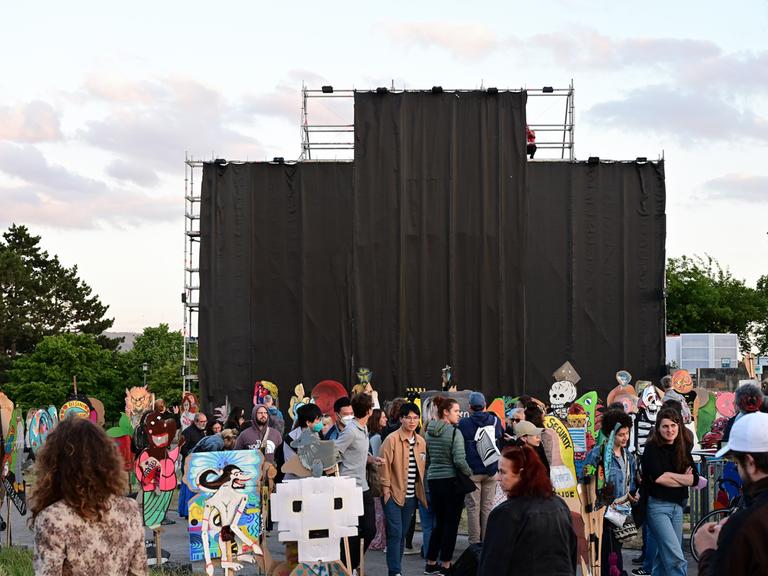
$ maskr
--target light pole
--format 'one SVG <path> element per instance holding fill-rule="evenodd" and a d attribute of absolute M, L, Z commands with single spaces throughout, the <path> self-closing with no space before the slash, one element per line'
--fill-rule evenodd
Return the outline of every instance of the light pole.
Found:
<path fill-rule="evenodd" d="M 146 386 L 147 374 L 149 365 L 146 361 L 142 364 L 143 378 L 143 384 L 145 388 Z"/>

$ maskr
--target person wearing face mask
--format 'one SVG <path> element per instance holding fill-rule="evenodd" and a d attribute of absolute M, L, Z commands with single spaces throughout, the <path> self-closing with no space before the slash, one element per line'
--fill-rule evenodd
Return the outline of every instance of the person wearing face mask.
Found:
<path fill-rule="evenodd" d="M 336 440 L 347 425 L 355 418 L 353 409 L 349 397 L 344 396 L 336 400 L 333 405 L 335 422 L 322 437 L 325 440 Z"/>
<path fill-rule="evenodd" d="M 604 413 L 601 426 L 602 442 L 594 447 L 587 455 L 582 470 L 582 477 L 593 476 L 601 466 L 607 466 L 603 461 L 606 448 L 605 444 L 613 433 L 614 438 L 610 452 L 611 460 L 605 479 L 605 492 L 601 495 L 610 505 L 604 508 L 606 513 L 609 509 L 619 512 L 625 519 L 630 517 L 632 504 L 638 501 L 635 482 L 636 474 L 635 458 L 627 450 L 632 422 L 632 418 L 621 409 L 611 409 Z M 603 522 L 603 536 L 601 540 L 601 575 L 610 576 L 614 565 L 620 574 L 623 570 L 622 543 L 616 537 L 612 528 L 614 524 L 606 517 Z"/>
<path fill-rule="evenodd" d="M 304 430 L 308 429 L 319 436 L 323 426 L 322 421 L 322 413 L 319 407 L 314 404 L 305 404 L 296 409 L 296 414 L 295 427 L 282 438 L 281 449 L 277 451 L 275 460 L 278 473 L 278 482 L 282 479 L 289 480 L 298 478 L 294 474 L 286 473 L 281 479 L 282 469 L 284 464 L 297 457 L 296 453 L 290 444 L 299 438 Z"/>
<path fill-rule="evenodd" d="M 274 463 L 275 459 L 275 452 L 282 442 L 282 438 L 279 432 L 270 426 L 268 408 L 264 405 L 258 405 L 253 408 L 251 426 L 247 428 L 238 436 L 235 448 L 237 450 L 249 449 L 254 450 L 261 450 L 268 462 Z"/>
<path fill-rule="evenodd" d="M 351 408 L 353 412 L 353 420 L 347 420 L 341 433 L 335 441 L 336 447 L 340 453 L 339 472 L 341 476 L 354 478 L 357 485 L 362 488 L 364 514 L 359 517 L 358 530 L 358 537 L 350 538 L 350 546 L 351 565 L 354 570 L 360 565 L 360 539 L 364 540 L 363 553 L 367 550 L 376 533 L 374 500 L 367 479 L 366 468 L 369 461 L 373 464 L 379 465 L 383 462 L 382 458 L 370 455 L 368 450 L 369 442 L 367 427 L 367 423 L 373 412 L 373 399 L 368 393 L 354 395 L 351 401 Z"/>
<path fill-rule="evenodd" d="M 768 574 L 768 476 L 768 414 L 758 412 L 744 415 L 733 425 L 729 444 L 717 453 L 716 458 L 725 457 L 736 462 L 738 472 L 744 484 L 744 507 L 720 523 L 708 523 L 697 531 L 694 544 L 700 556 L 699 563 L 699 576 L 727 575 L 736 576 Z"/>
<path fill-rule="evenodd" d="M 263 400 L 263 405 L 266 406 L 269 414 L 269 423 L 270 427 L 276 429 L 281 436 L 284 434 L 285 422 L 282 412 L 278 408 L 274 398 L 270 395 L 266 395 Z"/>

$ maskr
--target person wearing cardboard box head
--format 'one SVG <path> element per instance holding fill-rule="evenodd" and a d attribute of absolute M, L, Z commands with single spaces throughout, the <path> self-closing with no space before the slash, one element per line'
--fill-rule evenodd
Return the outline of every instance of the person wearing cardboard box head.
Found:
<path fill-rule="evenodd" d="M 745 507 L 719 523 L 709 523 L 700 528 L 695 535 L 694 544 L 699 555 L 699 576 L 725 575 L 736 576 L 768 574 L 768 414 L 760 412 L 743 415 L 733 426 L 728 445 L 722 448 L 715 456 L 734 460 L 739 474 L 744 483 L 744 493 Z"/>

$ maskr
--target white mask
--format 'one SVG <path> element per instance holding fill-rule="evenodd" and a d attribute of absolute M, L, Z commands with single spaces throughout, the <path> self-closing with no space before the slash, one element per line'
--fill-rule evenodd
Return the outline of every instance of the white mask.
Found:
<path fill-rule="evenodd" d="M 353 419 L 354 421 L 354 415 L 349 415 L 345 416 L 341 416 L 343 417 L 341 419 L 344 424 L 347 425 L 352 422 Z"/>

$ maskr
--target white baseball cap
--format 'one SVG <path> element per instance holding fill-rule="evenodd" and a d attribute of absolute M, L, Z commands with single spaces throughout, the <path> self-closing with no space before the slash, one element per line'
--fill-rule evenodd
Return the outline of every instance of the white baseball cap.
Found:
<path fill-rule="evenodd" d="M 735 451 L 745 453 L 768 453 L 768 413 L 757 412 L 744 415 L 737 419 L 732 428 L 727 446 L 719 450 L 715 455 L 718 459 L 731 451 Z"/>

